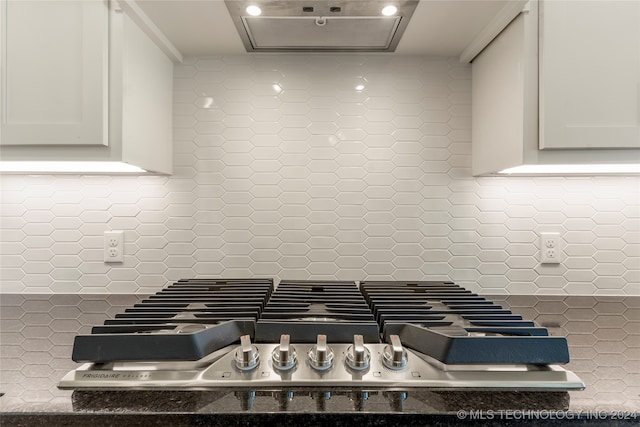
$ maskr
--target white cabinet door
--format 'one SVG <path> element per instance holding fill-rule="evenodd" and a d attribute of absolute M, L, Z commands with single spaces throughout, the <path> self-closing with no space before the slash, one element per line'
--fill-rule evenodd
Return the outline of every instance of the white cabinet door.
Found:
<path fill-rule="evenodd" d="M 640 148 L 640 1 L 635 0 L 627 1 L 610 0 L 570 1 L 557 0 L 541 2 L 540 48 L 541 116 L 540 149 L 586 149 Z"/>
<path fill-rule="evenodd" d="M 108 42 L 109 20 L 107 0 L 43 1 L 8 0 L 0 2 L 3 48 L 0 60 L 2 72 L 2 123 L 0 145 L 108 145 Z"/>

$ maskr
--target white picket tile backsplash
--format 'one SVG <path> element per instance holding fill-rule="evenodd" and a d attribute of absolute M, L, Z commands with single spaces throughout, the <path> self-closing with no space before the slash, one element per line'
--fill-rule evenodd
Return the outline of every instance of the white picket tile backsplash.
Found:
<path fill-rule="evenodd" d="M 471 135 L 470 68 L 456 60 L 378 55 L 274 55 L 191 58 L 175 68 L 174 125 L 174 173 L 171 177 L 45 176 L 2 176 L 0 287 L 1 292 L 110 293 L 153 292 L 175 279 L 199 276 L 267 276 L 282 279 L 450 279 L 470 289 L 491 294 L 615 294 L 640 295 L 640 179 L 636 177 L 516 178 L 474 178 L 470 176 Z M 560 231 L 566 256 L 559 266 L 540 266 L 538 260 L 538 234 L 543 231 Z M 112 265 L 103 264 L 102 235 L 105 230 L 125 230 L 125 263 Z"/>

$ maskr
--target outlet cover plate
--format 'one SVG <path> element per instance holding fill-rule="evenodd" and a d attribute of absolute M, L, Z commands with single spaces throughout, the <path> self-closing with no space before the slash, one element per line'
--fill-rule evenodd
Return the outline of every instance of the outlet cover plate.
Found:
<path fill-rule="evenodd" d="M 539 246 L 540 254 L 540 264 L 561 264 L 562 248 L 560 240 L 560 233 L 556 232 L 541 232 Z"/>
<path fill-rule="evenodd" d="M 124 260 L 124 231 L 104 231 L 104 263 L 122 263 Z"/>

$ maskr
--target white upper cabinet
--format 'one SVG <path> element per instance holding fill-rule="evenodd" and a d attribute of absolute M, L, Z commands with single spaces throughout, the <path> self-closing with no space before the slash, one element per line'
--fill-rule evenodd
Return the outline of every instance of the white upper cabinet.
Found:
<path fill-rule="evenodd" d="M 2 39 L 4 40 L 2 89 L 3 111 L 0 143 L 4 145 L 108 145 L 108 101 L 107 97 L 109 16 L 106 1 L 35 1 L 9 0 L 0 4 L 4 21 Z"/>
<path fill-rule="evenodd" d="M 151 172 L 172 173 L 172 119 L 173 63 L 182 61 L 181 55 L 132 0 L 111 1 L 107 0 L 0 0 L 0 47 L 1 96 L 0 157 L 3 161 L 38 161 L 124 162 Z"/>
<path fill-rule="evenodd" d="M 640 1 L 591 1 L 545 1 L 540 4 L 540 91 L 541 149 L 612 148 L 640 148 Z"/>
<path fill-rule="evenodd" d="M 474 175 L 490 175 L 514 168 L 521 168 L 518 172 L 544 169 L 560 175 L 564 173 L 558 165 L 568 165 L 563 170 L 578 169 L 575 165 L 600 165 L 617 166 L 640 163 L 640 1 L 573 1 L 551 0 L 547 1 L 530 1 L 522 11 L 516 9 L 507 26 L 491 29 L 497 36 L 487 45 L 470 49 L 463 56 L 463 60 L 472 58 L 472 170 Z"/>

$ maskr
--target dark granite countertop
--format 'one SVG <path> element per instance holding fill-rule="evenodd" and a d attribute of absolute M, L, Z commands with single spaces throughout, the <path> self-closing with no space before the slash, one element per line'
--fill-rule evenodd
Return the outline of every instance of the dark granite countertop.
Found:
<path fill-rule="evenodd" d="M 70 359 L 73 337 L 78 333 L 88 333 L 90 328 L 142 298 L 138 295 L 25 295 L 1 294 L 0 299 L 0 393 L 0 425 L 19 425 L 273 425 L 288 422 L 298 425 L 445 425 L 461 420 L 477 425 L 528 423 L 537 424 L 569 423 L 634 424 L 640 423 L 640 297 L 548 296 L 489 296 L 494 300 L 548 328 L 553 335 L 568 336 L 572 361 L 565 367 L 576 373 L 587 385 L 586 390 L 566 392 L 522 392 L 413 390 L 405 393 L 380 390 L 314 389 L 257 390 L 254 396 L 228 389 L 209 391 L 80 391 L 59 390 L 56 385 L 65 373 L 79 366 Z"/>

